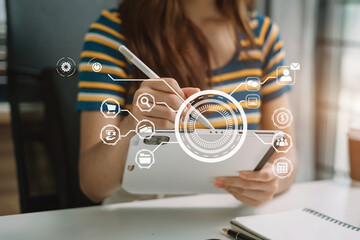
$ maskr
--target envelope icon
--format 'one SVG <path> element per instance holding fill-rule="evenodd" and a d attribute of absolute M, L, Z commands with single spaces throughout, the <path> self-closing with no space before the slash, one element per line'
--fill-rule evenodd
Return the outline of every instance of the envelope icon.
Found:
<path fill-rule="evenodd" d="M 300 70 L 300 63 L 291 63 L 290 65 L 290 69 L 293 70 Z"/>

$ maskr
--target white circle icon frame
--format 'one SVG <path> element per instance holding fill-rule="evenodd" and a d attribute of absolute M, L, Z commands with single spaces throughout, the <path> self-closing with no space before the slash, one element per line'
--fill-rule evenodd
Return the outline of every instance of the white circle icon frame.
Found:
<path fill-rule="evenodd" d="M 224 92 L 216 90 L 204 90 L 206 91 L 201 91 L 192 95 L 184 101 L 178 110 L 175 120 L 175 133 L 177 141 L 183 150 L 191 157 L 199 161 L 207 163 L 214 163 L 223 161 L 229 158 L 235 154 L 239 150 L 243 144 L 245 140 L 247 132 L 247 121 L 245 113 L 243 109 L 240 105 L 238 101 L 230 95 Z M 224 155 L 213 158 L 209 158 L 197 155 L 189 149 L 183 141 L 180 131 L 180 120 L 182 113 L 187 106 L 192 101 L 199 97 L 204 95 L 218 95 L 231 101 L 231 103 L 235 105 L 239 111 L 243 121 L 242 123 L 243 127 L 242 131 L 242 135 L 240 139 L 236 145 L 228 152 Z M 234 133 L 238 134 L 238 131 L 234 131 Z"/>
<path fill-rule="evenodd" d="M 68 57 L 63 57 L 59 59 L 56 64 L 56 70 L 60 76 L 65 77 L 69 77 L 73 75 L 76 71 L 77 67 L 75 62 L 72 58 Z M 63 70 L 59 70 L 61 67 L 61 62 L 67 62 L 71 65 L 72 65 L 68 72 L 64 72 Z"/>
<path fill-rule="evenodd" d="M 93 66 L 91 66 L 93 71 L 96 72 L 100 72 L 102 69 L 102 65 L 98 62 L 96 62 L 91 65 Z M 96 66 L 100 67 L 97 69 Z"/>
<path fill-rule="evenodd" d="M 100 107 L 100 111 L 104 116 L 106 118 L 112 118 L 110 119 L 116 118 L 116 117 L 120 112 L 121 111 L 119 102 L 116 100 L 112 98 L 107 98 L 107 99 L 103 101 Z M 117 109 L 118 109 L 114 115 L 109 115 L 105 113 L 104 113 L 103 109 L 104 103 L 105 105 L 108 101 L 111 102 L 113 103 L 111 104 L 115 104 L 117 105 Z"/>

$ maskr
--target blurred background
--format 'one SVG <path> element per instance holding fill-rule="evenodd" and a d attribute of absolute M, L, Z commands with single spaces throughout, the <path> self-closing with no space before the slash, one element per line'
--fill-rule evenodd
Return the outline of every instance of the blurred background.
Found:
<path fill-rule="evenodd" d="M 78 114 L 75 109 L 77 86 L 77 75 L 63 79 L 55 70 L 56 62 L 63 57 L 69 57 L 78 62 L 84 36 L 90 24 L 96 20 L 102 10 L 117 7 L 117 0 L 65 0 L 61 1 L 49 0 L 0 0 L 0 215 L 12 214 L 92 205 L 80 192 L 77 177 L 78 137 L 79 130 Z M 279 26 L 285 45 L 287 65 L 293 62 L 299 62 L 301 66 L 291 97 L 297 135 L 296 140 L 299 153 L 299 169 L 296 182 L 335 178 L 348 178 L 348 157 L 347 132 L 350 127 L 359 127 L 360 117 L 360 0 L 258 0 L 256 5 L 257 11 L 271 17 Z"/>

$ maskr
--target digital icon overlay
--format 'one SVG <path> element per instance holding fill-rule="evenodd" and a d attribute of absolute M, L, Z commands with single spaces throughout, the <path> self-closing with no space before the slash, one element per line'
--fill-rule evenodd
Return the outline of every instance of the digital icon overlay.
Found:
<path fill-rule="evenodd" d="M 105 118 L 114 118 L 119 114 L 121 109 L 120 110 L 120 105 L 118 101 L 114 99 L 110 98 L 109 98 L 105 100 L 104 100 L 101 105 L 100 108 L 101 113 L 103 114 Z"/>
<path fill-rule="evenodd" d="M 257 94 L 248 94 L 246 97 L 246 107 L 250 109 L 255 109 L 260 107 L 260 96 Z"/>
<path fill-rule="evenodd" d="M 290 66 L 279 66 L 277 69 L 277 83 L 281 85 L 294 85 L 296 80 L 296 71 L 300 70 L 300 63 L 291 63 Z"/>
<path fill-rule="evenodd" d="M 273 173 L 279 178 L 281 179 L 289 177 L 293 171 L 294 168 L 292 162 L 286 158 L 282 157 L 275 160 L 272 166 Z"/>
<path fill-rule="evenodd" d="M 179 144 L 182 149 L 191 157 L 196 160 L 207 163 L 220 162 L 226 160 L 238 151 L 245 141 L 247 130 L 247 119 L 245 113 L 240 104 L 244 104 L 249 109 L 256 109 L 260 107 L 261 103 L 260 90 L 262 85 L 267 81 L 273 79 L 277 84 L 286 85 L 294 85 L 296 78 L 296 71 L 300 70 L 300 63 L 292 63 L 288 66 L 282 66 L 277 69 L 276 76 L 270 76 L 265 79 L 261 79 L 255 76 L 246 78 L 246 80 L 239 83 L 229 94 L 218 90 L 205 90 L 194 94 L 185 100 L 180 97 L 183 102 L 179 109 L 173 109 L 165 102 L 156 102 L 154 96 L 149 93 L 143 93 L 137 97 L 135 103 L 141 112 L 149 112 L 158 104 L 163 104 L 176 114 L 174 127 L 176 139 L 173 143 Z M 155 126 L 150 120 L 144 119 L 140 120 L 136 114 L 134 115 L 127 109 L 120 109 L 120 105 L 116 101 L 104 101 L 101 107 L 101 110 L 105 118 L 115 118 L 121 112 L 127 112 L 137 123 L 136 128 L 129 130 L 125 135 L 120 135 L 120 130 L 115 126 L 111 129 L 103 129 L 101 135 L 102 141 L 107 144 L 115 144 L 122 137 L 127 137 L 129 133 L 134 132 L 142 139 L 149 140 L 155 132 Z M 274 111 L 272 117 L 273 125 L 280 129 L 284 129 L 290 126 L 293 120 L 293 116 L 289 110 L 285 108 L 279 108 Z M 140 168 L 150 168 L 155 161 L 154 156 L 154 152 L 162 145 L 161 142 L 151 151 L 147 149 L 142 149 L 137 153 L 135 161 Z M 287 153 L 293 144 L 290 134 L 280 132 L 283 136 L 274 136 L 276 141 L 265 143 L 273 146 L 276 151 L 280 153 Z M 278 159 L 280 163 L 272 167 L 281 178 L 291 173 L 293 167 L 290 162 L 282 162 Z M 115 79 L 109 74 L 107 75 L 114 81 L 152 81 L 167 84 L 170 90 L 176 92 L 165 80 L 159 78 L 153 79 Z M 241 99 L 236 99 L 231 95 L 242 86 L 249 92 Z M 202 129 L 207 126 L 199 120 L 201 115 L 210 121 L 211 118 L 211 124 L 215 129 Z M 91 66 L 94 72 L 101 71 L 102 67 L 100 63 L 95 61 Z M 211 134 L 200 134 L 202 131 Z M 216 126 L 221 126 L 221 129 L 216 129 Z"/>
<path fill-rule="evenodd" d="M 136 153 L 135 161 L 139 167 L 139 168 L 144 169 L 149 169 L 155 162 L 154 153 L 146 149 L 141 149 L 143 150 L 138 151 L 137 155 Z"/>
<path fill-rule="evenodd" d="M 100 72 L 102 69 L 102 65 L 98 62 L 96 62 L 91 65 L 92 66 L 92 70 L 95 72 Z"/>
<path fill-rule="evenodd" d="M 286 108 L 282 107 L 277 109 L 273 112 L 272 119 L 273 125 L 280 129 L 284 129 L 290 126 L 293 120 L 293 116 L 292 113 Z"/>
<path fill-rule="evenodd" d="M 273 146 L 276 151 L 276 152 L 281 153 L 285 153 L 289 151 L 293 144 L 292 142 L 292 138 L 289 134 L 285 133 L 281 133 L 277 134 L 276 134 L 273 139 Z M 278 134 L 284 135 L 283 136 L 279 138 L 278 136 L 280 135 Z"/>
<path fill-rule="evenodd" d="M 150 112 L 155 106 L 155 99 L 151 94 L 147 93 L 142 93 L 142 94 L 138 96 L 136 103 L 136 104 L 141 111 L 146 112 Z"/>
<path fill-rule="evenodd" d="M 260 78 L 258 77 L 249 77 L 247 78 L 246 79 L 246 90 L 251 91 L 256 91 L 260 90 L 261 85 Z"/>
<path fill-rule="evenodd" d="M 108 124 L 101 129 L 100 138 L 103 142 L 104 144 L 113 146 L 117 144 L 121 137 L 120 134 L 120 130 L 117 126 L 110 124 Z"/>
<path fill-rule="evenodd" d="M 181 147 L 188 155 L 197 160 L 204 162 L 219 162 L 227 159 L 237 152 L 242 145 L 246 137 L 247 127 L 247 120 L 244 111 L 237 100 L 223 92 L 215 90 L 206 90 L 194 94 L 185 100 L 178 110 L 175 120 L 175 133 L 177 140 Z M 226 128 L 218 131 L 215 129 L 206 137 L 199 133 L 204 130 L 196 128 L 198 123 L 197 114 L 188 109 L 188 104 L 190 104 L 199 112 L 204 115 L 205 114 L 215 115 L 221 120 L 226 122 Z M 242 130 L 242 134 L 238 134 L 240 129 Z"/>
<path fill-rule="evenodd" d="M 69 77 L 73 75 L 75 73 L 76 69 L 76 64 L 74 60 L 72 58 L 68 57 L 61 57 L 56 64 L 56 70 L 60 76 L 65 77 Z"/>
<path fill-rule="evenodd" d="M 88 61 L 87 65 L 90 66 L 91 66 L 92 71 L 95 72 L 100 72 L 102 69 L 102 64 L 100 62 L 96 61 L 96 60 L 95 56 L 94 58 L 92 58 Z"/>
<path fill-rule="evenodd" d="M 152 136 L 155 132 L 155 127 L 154 123 L 149 120 L 143 120 L 139 121 L 136 127 L 136 132 L 139 136 L 140 138 L 144 139 L 148 139 L 152 137 Z"/>

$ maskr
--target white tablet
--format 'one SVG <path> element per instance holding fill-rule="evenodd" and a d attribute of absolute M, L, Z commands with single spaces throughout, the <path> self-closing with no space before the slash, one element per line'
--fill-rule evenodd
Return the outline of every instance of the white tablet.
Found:
<path fill-rule="evenodd" d="M 221 162 L 209 163 L 204 162 L 194 159 L 187 154 L 176 141 L 175 131 L 170 130 L 159 130 L 150 139 L 143 139 L 136 135 L 131 139 L 124 171 L 123 182 L 123 188 L 127 191 L 134 194 L 187 194 L 210 193 L 223 193 L 225 190 L 215 188 L 213 184 L 216 177 L 223 176 L 238 176 L 239 171 L 251 171 L 260 170 L 270 158 L 275 151 L 272 143 L 278 138 L 284 137 L 281 131 L 248 130 L 245 140 L 239 151 L 229 158 Z M 208 136 L 216 133 L 208 129 L 203 129 L 200 134 L 207 134 Z M 239 130 L 237 134 L 243 134 Z"/>

